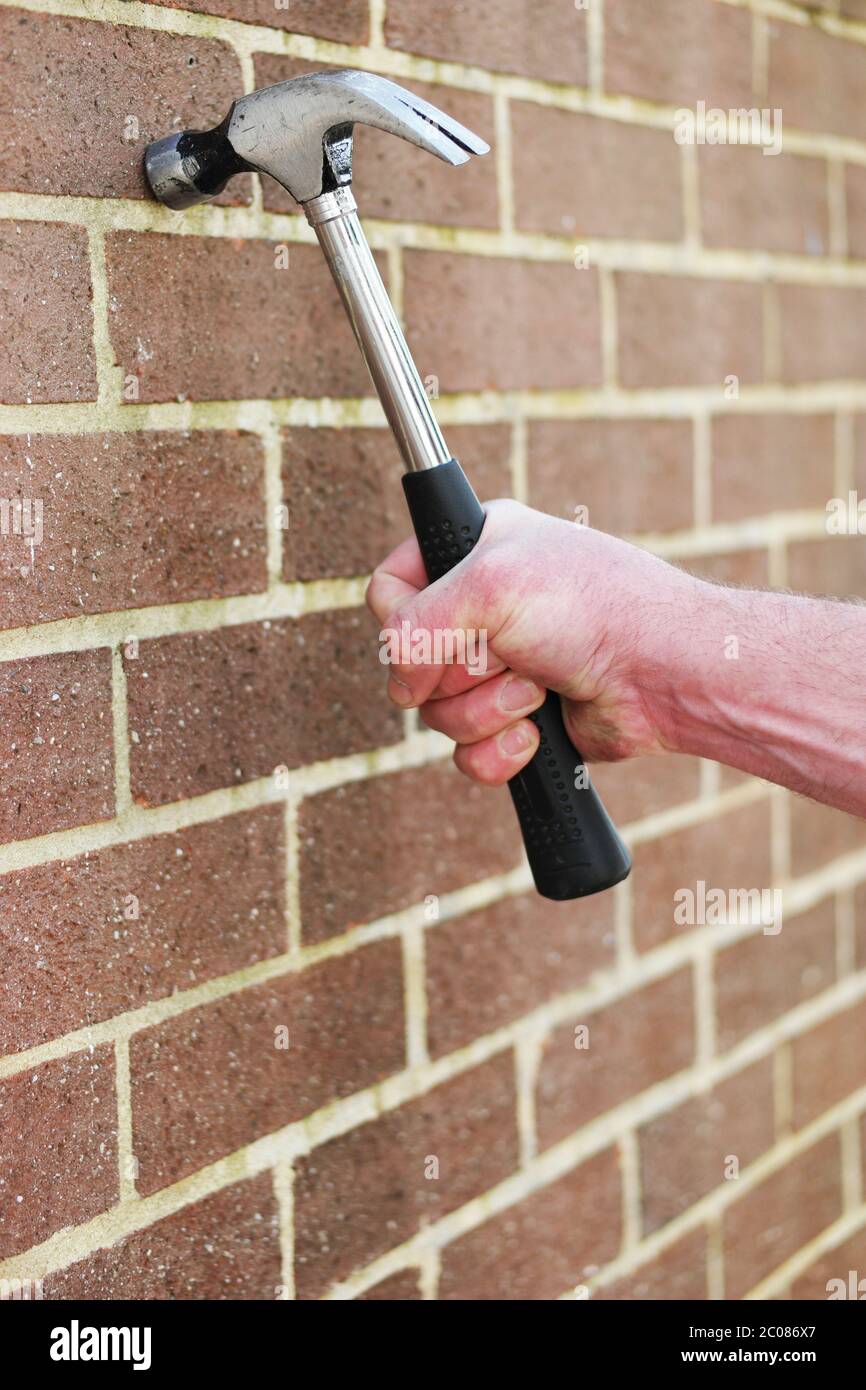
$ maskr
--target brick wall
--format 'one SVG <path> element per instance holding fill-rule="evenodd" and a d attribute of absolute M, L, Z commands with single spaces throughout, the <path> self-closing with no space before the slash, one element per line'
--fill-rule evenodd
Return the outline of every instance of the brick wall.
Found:
<path fill-rule="evenodd" d="M 827 536 L 825 502 L 866 484 L 866 6 L 859 0 L 805 6 L 762 0 L 425 0 L 37 0 L 1 5 L 0 494 L 43 502 L 42 544 L 3 535 L 0 661 L 0 1279 L 41 1279 L 48 1298 L 561 1298 L 825 1296 L 826 1279 L 866 1269 L 866 836 L 863 825 L 716 766 L 685 759 L 598 769 L 597 779 L 635 853 L 634 877 L 607 897 L 556 907 L 532 895 L 507 797 L 460 782 L 443 741 L 386 706 L 363 578 L 405 527 L 396 457 L 310 232 L 278 189 L 241 179 L 216 204 L 177 218 L 148 200 L 140 168 L 145 143 L 169 129 L 219 120 L 233 96 L 312 66 L 364 66 L 416 87 L 492 139 L 492 158 L 452 172 L 374 132 L 358 135 L 358 187 L 371 238 L 453 447 L 487 496 L 508 492 L 566 517 L 588 505 L 591 520 L 714 578 L 866 597 L 862 539 Z M 675 111 L 698 102 L 783 109 L 785 152 L 676 144 Z M 784 928 L 677 925 L 673 894 L 701 879 L 714 887 L 784 889 Z"/>

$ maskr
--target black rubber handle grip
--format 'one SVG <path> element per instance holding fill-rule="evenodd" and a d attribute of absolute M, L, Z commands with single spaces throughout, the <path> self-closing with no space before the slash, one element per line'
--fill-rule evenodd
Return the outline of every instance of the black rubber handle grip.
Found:
<path fill-rule="evenodd" d="M 532 761 L 509 782 L 537 890 L 542 896 L 556 900 L 571 900 L 608 889 L 625 878 L 631 869 L 631 858 L 589 779 L 564 727 L 559 695 L 551 691 L 542 707 L 531 718 L 540 731 L 541 743 Z M 483 509 L 456 459 L 437 467 L 404 475 L 403 486 L 430 583 L 437 580 L 471 552 L 481 533 L 485 518 Z"/>

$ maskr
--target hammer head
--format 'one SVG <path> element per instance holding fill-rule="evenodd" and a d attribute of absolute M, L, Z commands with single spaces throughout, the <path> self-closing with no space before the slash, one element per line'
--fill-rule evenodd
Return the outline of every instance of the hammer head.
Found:
<path fill-rule="evenodd" d="M 358 122 L 392 132 L 456 166 L 467 161 L 471 155 L 488 153 L 489 145 L 446 114 L 385 78 L 359 71 L 341 70 L 306 75 L 257 91 L 235 102 L 223 123 L 211 131 L 174 134 L 149 145 L 145 158 L 146 174 L 156 198 L 177 211 L 212 199 L 221 192 L 229 178 L 240 171 L 256 171 L 271 175 L 301 204 L 351 182 L 353 126 Z"/>

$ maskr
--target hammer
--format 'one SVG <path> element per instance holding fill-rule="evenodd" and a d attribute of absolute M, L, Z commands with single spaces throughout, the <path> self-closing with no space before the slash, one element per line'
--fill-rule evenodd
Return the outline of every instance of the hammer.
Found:
<path fill-rule="evenodd" d="M 303 75 L 237 99 L 223 122 L 211 131 L 175 133 L 149 145 L 145 158 L 146 174 L 155 197 L 177 211 L 214 199 L 236 173 L 253 171 L 270 175 L 302 206 L 327 260 L 407 470 L 402 482 L 429 581 L 434 582 L 471 552 L 483 529 L 485 514 L 458 462 L 451 457 L 363 232 L 351 188 L 354 125 L 359 122 L 388 131 L 456 166 L 489 151 L 486 143 L 442 111 L 382 77 L 350 69 Z M 550 691 L 543 706 L 531 716 L 540 732 L 540 745 L 532 761 L 509 782 L 537 891 L 548 899 L 569 900 L 608 889 L 629 875 L 631 860 L 565 730 L 558 693 Z"/>

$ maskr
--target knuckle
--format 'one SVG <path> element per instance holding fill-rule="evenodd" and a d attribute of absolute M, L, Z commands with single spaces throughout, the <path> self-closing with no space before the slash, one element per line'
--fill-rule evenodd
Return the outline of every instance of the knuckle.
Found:
<path fill-rule="evenodd" d="M 460 578 L 462 605 L 468 619 L 476 626 L 484 626 L 496 612 L 506 579 L 506 563 L 500 548 L 493 544 L 478 546 L 464 562 L 466 567 Z"/>
<path fill-rule="evenodd" d="M 381 587 L 381 580 L 378 568 L 373 573 L 367 585 L 365 592 L 365 601 L 369 609 L 375 614 L 377 611 L 377 600 L 379 596 Z"/>
<path fill-rule="evenodd" d="M 448 734 L 442 710 L 436 707 L 442 702 L 434 701 L 428 701 L 419 707 L 419 714 L 424 724 L 433 731 Z"/>
<path fill-rule="evenodd" d="M 389 626 L 398 630 L 412 633 L 420 626 L 418 613 L 415 604 L 403 601 L 389 612 L 387 621 Z"/>
<path fill-rule="evenodd" d="M 457 752 L 459 756 L 458 766 L 474 781 L 484 786 L 497 786 L 501 780 L 501 772 L 497 765 L 486 756 L 486 747 L 481 745 L 470 745 L 463 747 L 458 747 Z"/>
<path fill-rule="evenodd" d="M 519 523 L 528 510 L 524 505 L 511 498 L 506 497 L 494 500 L 484 505 L 488 520 L 493 521 L 495 526 Z"/>

